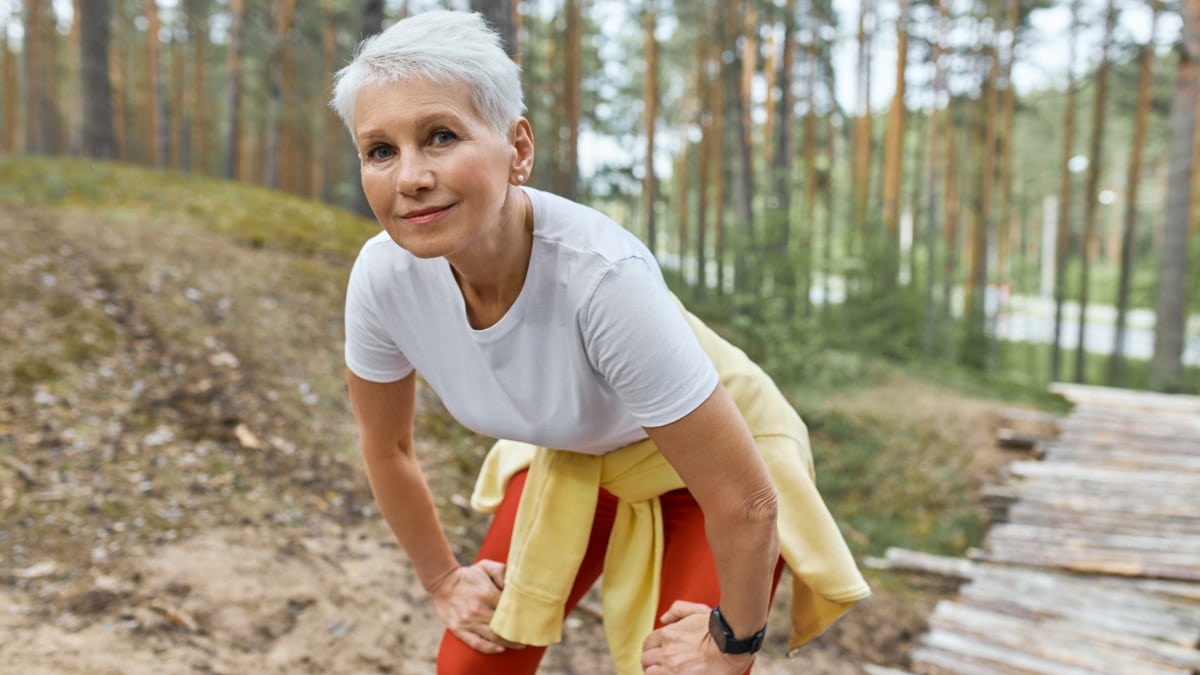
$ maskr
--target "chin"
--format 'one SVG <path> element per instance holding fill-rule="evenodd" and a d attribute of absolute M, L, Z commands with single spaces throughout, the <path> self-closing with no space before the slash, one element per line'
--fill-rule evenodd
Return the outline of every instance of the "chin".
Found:
<path fill-rule="evenodd" d="M 415 257 L 423 259 L 429 259 L 443 257 L 450 253 L 450 248 L 440 242 L 432 241 L 422 241 L 422 238 L 407 237 L 399 238 L 389 232 L 390 237 L 394 243 Z"/>

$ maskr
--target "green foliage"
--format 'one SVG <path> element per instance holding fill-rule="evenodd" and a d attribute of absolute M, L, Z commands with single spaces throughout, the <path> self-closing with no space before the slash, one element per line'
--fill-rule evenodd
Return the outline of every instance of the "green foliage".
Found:
<path fill-rule="evenodd" d="M 228 235 L 245 245 L 287 251 L 342 262 L 350 261 L 367 236 L 378 230 L 377 224 L 323 203 L 295 198 L 283 198 L 280 192 L 245 184 L 145 168 L 116 162 L 21 156 L 0 157 L 0 203 L 17 206 L 57 206 L 84 209 L 102 209 L 152 216 L 148 222 L 168 222 L 172 218 L 185 217 L 201 224 L 215 233 Z"/>
<path fill-rule="evenodd" d="M 857 554 L 882 555 L 890 545 L 954 555 L 982 541 L 986 523 L 982 510 L 970 496 L 963 475 L 971 454 L 951 445 L 933 429 L 916 429 L 889 418 L 850 415 L 820 408 L 805 412 L 811 436 L 819 489 L 847 532 L 852 547 Z"/>

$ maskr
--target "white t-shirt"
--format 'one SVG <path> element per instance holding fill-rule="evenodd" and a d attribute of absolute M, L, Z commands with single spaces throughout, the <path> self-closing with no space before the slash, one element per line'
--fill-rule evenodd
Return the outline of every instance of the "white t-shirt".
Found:
<path fill-rule="evenodd" d="M 345 316 L 347 366 L 359 377 L 374 382 L 397 381 L 417 369 L 458 422 L 482 435 L 591 454 L 602 454 L 647 437 L 643 428 L 675 422 L 698 407 L 718 385 L 718 375 L 668 291 L 654 257 L 637 238 L 598 211 L 546 192 L 524 188 L 532 203 L 534 228 L 531 259 L 522 291 L 505 315 L 490 327 L 478 331 L 469 325 L 464 299 L 445 258 L 420 259 L 408 253 L 383 232 L 370 239 L 360 251 L 349 280 Z"/>

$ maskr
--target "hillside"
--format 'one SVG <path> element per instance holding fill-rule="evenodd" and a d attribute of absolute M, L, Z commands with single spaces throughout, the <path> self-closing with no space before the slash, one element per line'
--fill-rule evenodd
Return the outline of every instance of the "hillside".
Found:
<path fill-rule="evenodd" d="M 344 280 L 356 246 L 375 226 L 320 205 L 226 183 L 109 165 L 5 159 L 0 164 L 0 292 L 5 304 L 0 327 L 0 608 L 0 671 L 18 673 L 432 673 L 439 628 L 415 580 L 371 504 L 343 388 L 340 315 Z M 891 373 L 830 396 L 810 412 L 823 475 L 856 551 L 866 553 L 891 540 L 960 548 L 972 543 L 945 522 L 976 513 L 975 493 L 1005 459 L 990 443 L 1003 403 L 968 399 L 953 390 Z M 877 594 L 791 662 L 782 661 L 783 620 L 774 621 L 770 647 L 757 672 L 857 672 L 860 662 L 899 665 L 933 602 L 947 589 L 914 588 L 899 578 L 872 576 Z M 419 448 L 447 527 L 464 560 L 470 558 L 487 522 L 461 507 L 487 441 L 459 430 L 425 389 L 420 402 Z M 567 642 L 550 650 L 543 673 L 607 673 L 599 620 L 582 610 L 568 618 Z M 849 452 L 856 433 L 874 438 L 865 455 Z"/>

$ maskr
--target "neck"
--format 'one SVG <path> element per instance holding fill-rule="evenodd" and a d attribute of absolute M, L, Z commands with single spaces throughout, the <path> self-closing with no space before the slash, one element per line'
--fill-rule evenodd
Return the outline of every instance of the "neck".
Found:
<path fill-rule="evenodd" d="M 532 209 L 528 198 L 522 190 L 512 187 L 500 216 L 500 225 L 496 228 L 494 236 L 467 251 L 448 259 L 463 296 L 471 324 L 478 329 L 492 325 L 502 317 L 517 299 L 523 286 L 530 259 L 532 243 Z"/>

